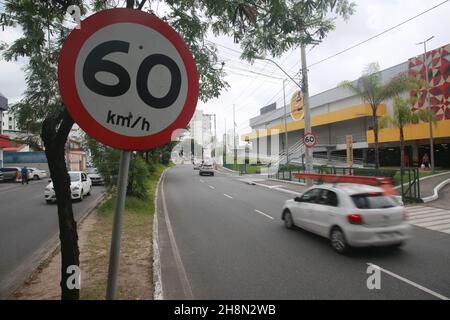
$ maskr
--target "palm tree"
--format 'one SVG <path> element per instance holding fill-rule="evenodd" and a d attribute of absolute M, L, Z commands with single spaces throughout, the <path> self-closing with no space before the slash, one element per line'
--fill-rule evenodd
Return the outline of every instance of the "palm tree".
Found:
<path fill-rule="evenodd" d="M 420 120 L 427 123 L 431 118 L 433 122 L 436 123 L 434 110 L 426 109 L 421 109 L 415 112 L 411 111 L 411 106 L 413 105 L 416 98 L 408 98 L 396 97 L 394 101 L 394 116 L 387 115 L 381 118 L 378 125 L 382 128 L 391 125 L 399 129 L 399 133 L 401 161 L 401 174 L 403 174 L 404 164 L 404 128 L 411 124 L 418 123 Z"/>
<path fill-rule="evenodd" d="M 382 83 L 380 69 L 378 63 L 371 63 L 365 68 L 361 77 L 356 81 L 342 81 L 339 86 L 350 90 L 362 99 L 364 103 L 368 103 L 370 105 L 372 112 L 372 121 L 374 133 L 375 151 L 375 164 L 377 171 L 379 168 L 379 147 L 378 136 L 379 130 L 377 112 L 379 105 L 384 101 L 398 96 L 402 93 L 412 88 L 412 79 L 405 74 L 401 74 L 393 78 L 386 83 Z"/>

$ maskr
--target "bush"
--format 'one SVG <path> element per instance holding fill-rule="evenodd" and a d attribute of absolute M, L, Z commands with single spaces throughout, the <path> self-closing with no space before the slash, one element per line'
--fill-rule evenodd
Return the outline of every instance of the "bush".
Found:
<path fill-rule="evenodd" d="M 130 164 L 130 168 L 129 172 L 127 190 L 127 195 L 135 196 L 143 200 L 147 195 L 148 189 L 147 182 L 150 177 L 151 173 L 145 160 L 140 157 L 133 157 Z"/>

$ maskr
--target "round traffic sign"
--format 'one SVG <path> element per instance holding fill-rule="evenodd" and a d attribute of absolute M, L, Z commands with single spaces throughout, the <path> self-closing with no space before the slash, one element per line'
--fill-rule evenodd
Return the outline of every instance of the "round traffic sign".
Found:
<path fill-rule="evenodd" d="M 186 127 L 194 113 L 198 98 L 198 76 L 195 62 L 187 46 L 177 32 L 166 23 L 155 16 L 138 10 L 121 8 L 101 11 L 82 21 L 80 29 L 74 29 L 67 38 L 61 51 L 58 69 L 58 79 L 62 98 L 71 116 L 87 134 L 107 145 L 124 150 L 147 150 L 164 144 L 170 141 L 174 130 Z"/>
<path fill-rule="evenodd" d="M 298 90 L 292 96 L 290 105 L 291 109 L 291 116 L 293 120 L 302 120 L 304 116 L 304 101 L 303 94 L 302 92 Z"/>
<path fill-rule="evenodd" d="M 306 135 L 305 133 L 303 140 L 305 147 L 310 148 L 315 146 L 317 142 L 317 140 L 316 136 L 312 133 L 307 133 Z"/>

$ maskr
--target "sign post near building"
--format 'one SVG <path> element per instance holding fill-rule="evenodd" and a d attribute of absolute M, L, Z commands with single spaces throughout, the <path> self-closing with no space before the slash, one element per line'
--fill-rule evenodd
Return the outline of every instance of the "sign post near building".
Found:
<path fill-rule="evenodd" d="M 347 163 L 349 167 L 352 167 L 353 165 L 353 136 L 351 135 L 346 135 L 346 153 Z"/>
<path fill-rule="evenodd" d="M 61 51 L 58 69 L 58 79 L 63 100 L 71 116 L 87 134 L 102 143 L 122 150 L 119 170 L 117 198 L 111 244 L 107 291 L 107 299 L 115 299 L 123 212 L 124 210 L 129 165 L 132 150 L 148 150 L 169 143 L 175 129 L 186 128 L 195 110 L 198 98 L 198 76 L 195 62 L 187 46 L 177 32 L 166 23 L 153 15 L 137 10 L 121 8 L 101 11 L 82 21 L 80 29 L 74 29 L 67 38 Z"/>

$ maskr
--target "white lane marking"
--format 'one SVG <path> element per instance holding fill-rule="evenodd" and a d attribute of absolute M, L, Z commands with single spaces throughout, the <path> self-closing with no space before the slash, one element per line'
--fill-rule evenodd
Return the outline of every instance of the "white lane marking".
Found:
<path fill-rule="evenodd" d="M 206 182 L 204 180 L 200 179 L 200 182 L 202 183 Z"/>
<path fill-rule="evenodd" d="M 227 198 L 233 199 L 233 197 L 227 194 L 224 194 L 224 196 L 229 197 Z"/>
<path fill-rule="evenodd" d="M 434 226 L 428 227 L 429 229 L 434 230 L 440 231 L 445 230 L 449 228 L 450 228 L 450 223 L 446 223 L 448 224 L 441 225 L 441 224 Z"/>
<path fill-rule="evenodd" d="M 259 210 L 255 209 L 255 213 L 256 212 L 268 218 L 273 220 L 274 218 L 271 216 Z"/>
<path fill-rule="evenodd" d="M 413 217 L 420 216 L 425 216 L 429 214 L 441 212 L 439 213 L 450 213 L 448 212 L 450 211 L 437 208 L 429 208 L 429 209 L 411 212 L 412 211 L 406 210 L 409 216 L 415 216 Z"/>
<path fill-rule="evenodd" d="M 450 219 L 446 219 L 444 220 L 437 220 L 425 223 L 415 223 L 415 225 L 422 227 L 427 227 L 436 226 L 442 224 L 450 223 Z"/>
<path fill-rule="evenodd" d="M 416 288 L 434 296 L 442 300 L 450 300 L 449 298 L 438 293 L 432 290 L 418 284 L 401 276 L 382 268 L 376 265 L 371 263 L 366 263 L 370 266 L 374 266 L 372 267 L 377 268 L 387 274 L 412 286 L 416 287 Z"/>
<path fill-rule="evenodd" d="M 209 188 L 214 189 L 215 189 L 215 187 L 210 185 L 209 184 Z"/>
<path fill-rule="evenodd" d="M 409 218 L 408 220 L 412 223 L 425 222 L 429 221 L 433 221 L 441 219 L 450 218 L 450 213 L 446 213 L 444 214 L 433 214 L 428 216 L 417 218 Z"/>

